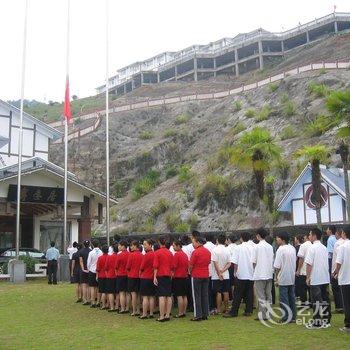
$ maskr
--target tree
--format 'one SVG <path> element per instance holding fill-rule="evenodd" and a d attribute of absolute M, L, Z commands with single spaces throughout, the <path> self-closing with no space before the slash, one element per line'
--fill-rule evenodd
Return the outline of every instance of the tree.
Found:
<path fill-rule="evenodd" d="M 231 160 L 232 164 L 236 165 L 240 169 L 252 170 L 255 182 L 258 195 L 261 200 L 264 198 L 265 189 L 264 182 L 266 172 L 272 168 L 277 163 L 281 161 L 281 151 L 280 146 L 276 145 L 273 138 L 267 129 L 259 127 L 256 127 L 249 132 L 245 132 L 238 141 L 238 145 L 234 148 Z"/>
<path fill-rule="evenodd" d="M 348 220 L 350 220 L 350 194 L 349 183 L 348 168 L 349 148 L 347 144 L 342 140 L 339 145 L 337 151 L 336 149 L 336 153 L 340 155 L 342 162 L 343 166 L 344 178 L 344 182 L 346 197 L 346 206 L 347 210 Z"/>
<path fill-rule="evenodd" d="M 274 184 L 276 180 L 275 176 L 270 175 L 268 176 L 267 176 L 265 180 L 266 188 L 266 193 L 265 200 L 267 207 L 268 211 L 268 215 L 270 230 L 270 235 L 273 236 L 274 226 L 278 217 L 278 211 L 276 210 L 275 201 L 275 188 Z"/>
<path fill-rule="evenodd" d="M 338 137 L 346 138 L 350 136 L 350 90 L 346 91 L 335 91 L 331 93 L 327 99 L 326 104 L 328 111 L 332 113 L 335 118 L 345 121 L 347 125 L 340 128 L 338 132 Z M 347 145 L 344 140 L 341 140 L 337 150 L 337 154 L 339 154 L 341 158 L 343 164 L 344 176 L 344 181 L 346 197 L 346 204 L 347 208 L 348 220 L 350 219 L 350 191 L 349 187 L 348 166 L 349 149 Z"/>
<path fill-rule="evenodd" d="M 346 91 L 333 91 L 328 97 L 326 101 L 326 106 L 329 112 L 331 112 L 335 118 L 339 118 L 347 123 L 347 125 L 340 128 L 338 132 L 338 136 L 342 137 L 346 137 L 350 136 L 350 90 Z"/>
<path fill-rule="evenodd" d="M 327 147 L 323 145 L 318 144 L 313 146 L 305 146 L 298 150 L 295 154 L 296 157 L 310 163 L 312 172 L 312 183 L 313 189 L 311 199 L 312 202 L 315 206 L 317 222 L 318 229 L 322 228 L 321 212 L 321 208 L 323 203 L 321 189 L 321 177 L 320 164 L 328 162 L 329 155 L 329 151 Z"/>

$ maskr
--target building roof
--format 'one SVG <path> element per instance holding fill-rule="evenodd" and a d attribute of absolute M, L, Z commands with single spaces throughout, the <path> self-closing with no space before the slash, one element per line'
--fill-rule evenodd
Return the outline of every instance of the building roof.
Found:
<path fill-rule="evenodd" d="M 330 188 L 336 192 L 345 200 L 346 200 L 345 184 L 344 179 L 344 174 L 343 169 L 339 168 L 331 167 L 328 168 L 324 165 L 320 165 L 321 176 L 321 180 L 327 184 Z M 284 196 L 281 200 L 278 205 L 278 211 L 289 211 L 290 205 L 291 200 L 295 197 L 294 195 L 295 191 L 299 184 L 311 181 L 305 181 L 306 179 L 311 177 L 311 165 L 307 164 L 303 170 Z M 350 175 L 350 171 L 348 171 L 349 177 Z"/>
<path fill-rule="evenodd" d="M 64 178 L 64 170 L 63 168 L 43 159 L 39 157 L 34 157 L 29 159 L 22 162 L 22 176 L 34 173 L 45 171 L 50 173 L 61 178 Z M 69 182 L 92 194 L 96 195 L 106 200 L 106 194 L 91 188 L 80 181 L 78 179 L 74 173 L 68 172 L 68 182 Z M 18 164 L 17 164 L 4 167 L 0 169 L 0 183 L 12 178 L 17 177 L 18 171 Z M 117 200 L 111 197 L 110 198 L 110 202 L 117 205 Z"/>
<path fill-rule="evenodd" d="M 30 121 L 36 125 L 40 131 L 51 139 L 55 141 L 56 140 L 63 137 L 63 133 L 52 127 L 40 120 L 25 112 L 23 112 L 23 116 L 24 120 Z M 2 100 L 0 100 L 0 105 L 12 112 L 14 114 L 19 116 L 20 114 L 20 109 Z"/>

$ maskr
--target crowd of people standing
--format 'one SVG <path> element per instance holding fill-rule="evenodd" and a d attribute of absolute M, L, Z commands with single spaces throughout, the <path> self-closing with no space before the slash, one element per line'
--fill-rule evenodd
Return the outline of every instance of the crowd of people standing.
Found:
<path fill-rule="evenodd" d="M 101 247 L 98 241 L 85 241 L 81 244 L 75 243 L 74 251 L 70 249 L 72 282 L 76 284 L 76 292 L 77 302 L 91 307 L 138 317 L 142 319 L 155 318 L 156 309 L 160 310 L 156 320 L 160 322 L 170 321 L 173 308 L 173 303 L 177 303 L 177 313 L 174 318 L 184 318 L 189 310 L 193 310 L 191 321 L 206 321 L 210 315 L 221 314 L 226 318 L 234 318 L 238 316 L 241 304 L 244 303 L 244 316 L 248 317 L 253 315 L 255 300 L 258 308 L 258 321 L 267 321 L 272 317 L 271 308 L 275 301 L 275 287 L 279 287 L 279 300 L 282 313 L 279 322 L 284 324 L 296 322 L 298 308 L 312 310 L 312 317 L 305 326 L 310 329 L 330 328 L 332 313 L 328 288 L 331 283 L 336 313 L 344 313 L 345 321 L 342 331 L 350 333 L 350 231 L 338 229 L 332 226 L 327 229 L 328 238 L 326 245 L 321 242 L 322 232 L 317 228 L 312 228 L 308 234 L 295 236 L 293 240 L 288 233 L 277 233 L 274 241 L 265 229 L 259 229 L 254 236 L 247 232 L 242 232 L 239 236 L 219 234 L 216 238 L 210 234 L 203 235 L 197 231 L 172 241 L 166 236 L 161 236 L 157 240 L 145 239 L 141 242 L 134 240 L 130 242 L 122 239 L 109 246 L 105 245 Z"/>

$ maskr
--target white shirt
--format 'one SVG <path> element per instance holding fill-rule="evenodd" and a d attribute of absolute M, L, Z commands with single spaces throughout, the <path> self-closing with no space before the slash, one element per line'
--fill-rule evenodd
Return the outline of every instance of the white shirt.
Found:
<path fill-rule="evenodd" d="M 207 241 L 204 245 L 204 247 L 208 250 L 211 254 L 213 250 L 216 246 L 215 244 L 210 241 Z M 215 270 L 214 264 L 211 262 L 209 265 L 209 277 L 212 277 Z"/>
<path fill-rule="evenodd" d="M 342 238 L 339 238 L 334 245 L 333 253 L 332 258 L 332 272 L 334 272 L 336 268 L 336 262 L 337 256 L 339 249 L 339 247 L 346 241 Z"/>
<path fill-rule="evenodd" d="M 90 272 L 95 273 L 96 273 L 96 264 L 99 256 L 100 256 L 103 254 L 101 250 L 97 247 L 90 251 L 87 261 L 87 268 Z"/>
<path fill-rule="evenodd" d="M 232 257 L 235 251 L 238 249 L 239 245 L 234 243 L 230 243 L 226 248 L 228 251 L 230 255 L 230 256 L 232 260 Z"/>
<path fill-rule="evenodd" d="M 226 264 L 230 263 L 231 259 L 230 254 L 226 247 L 221 244 L 216 245 L 218 246 L 214 246 L 214 248 L 211 253 L 212 267 L 212 280 L 218 280 L 219 278 L 213 262 L 217 262 L 220 270 L 224 268 Z M 227 280 L 228 278 L 229 280 L 229 272 L 227 269 L 223 274 L 223 279 Z"/>
<path fill-rule="evenodd" d="M 350 240 L 346 239 L 343 244 L 339 247 L 337 255 L 336 263 L 342 264 L 338 274 L 338 284 L 341 285 L 350 285 Z"/>
<path fill-rule="evenodd" d="M 114 251 L 113 247 L 111 246 L 109 246 L 108 251 L 108 255 L 113 255 Z"/>
<path fill-rule="evenodd" d="M 264 240 L 261 240 L 258 244 L 254 245 L 254 249 L 252 251 L 252 263 L 256 264 L 254 269 L 253 280 L 268 280 L 273 278 L 273 260 L 274 256 L 273 247 Z"/>
<path fill-rule="evenodd" d="M 312 243 L 312 244 L 308 250 L 307 255 L 305 259 L 306 264 L 311 265 L 312 269 L 310 277 L 310 285 L 321 285 L 330 283 L 329 267 L 328 258 L 328 252 L 326 247 L 318 240 Z"/>
<path fill-rule="evenodd" d="M 185 252 L 185 253 L 188 257 L 189 261 L 190 260 L 192 252 L 194 251 L 194 247 L 193 247 L 192 243 L 189 244 L 182 247 L 183 252 Z"/>
<path fill-rule="evenodd" d="M 176 252 L 175 251 L 173 247 L 173 245 L 171 245 L 169 249 L 169 250 L 172 254 L 174 256 Z"/>
<path fill-rule="evenodd" d="M 286 244 L 281 246 L 277 249 L 276 256 L 274 264 L 274 268 L 279 269 L 279 272 L 277 276 L 277 281 L 280 286 L 286 286 L 295 285 L 296 256 L 296 250 L 291 244 Z"/>
<path fill-rule="evenodd" d="M 312 245 L 312 243 L 308 240 L 301 244 L 297 255 L 299 258 L 303 258 L 304 260 L 303 264 L 300 270 L 300 275 L 306 276 L 306 265 L 305 260 L 308 250 Z"/>
<path fill-rule="evenodd" d="M 239 246 L 238 244 L 231 257 L 231 262 L 236 265 L 237 265 L 236 276 L 239 280 L 253 280 L 253 272 L 254 272 L 252 260 L 252 256 L 253 248 L 249 242 L 243 242 Z"/>
<path fill-rule="evenodd" d="M 68 246 L 67 251 L 69 255 L 69 259 L 72 260 L 72 257 L 74 253 L 78 251 L 79 250 L 75 247 L 69 247 Z"/>

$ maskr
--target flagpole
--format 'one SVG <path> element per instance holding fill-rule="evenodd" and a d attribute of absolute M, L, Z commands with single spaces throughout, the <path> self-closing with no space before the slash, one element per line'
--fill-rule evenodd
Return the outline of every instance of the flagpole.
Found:
<path fill-rule="evenodd" d="M 66 251 L 67 241 L 66 243 L 67 235 L 67 209 L 68 175 L 68 119 L 65 115 L 64 119 L 65 121 L 64 127 L 65 125 L 64 136 L 65 141 L 64 146 L 64 203 L 64 218 L 63 247 L 62 252 L 64 255 Z M 67 44 L 66 53 L 66 89 L 69 75 L 69 61 L 70 27 L 70 0 L 67 0 L 67 31 L 66 46 Z"/>
<path fill-rule="evenodd" d="M 27 30 L 28 4 L 28 0 L 26 0 L 25 4 L 24 25 L 23 43 L 22 60 L 21 92 L 20 113 L 19 135 L 18 148 L 18 165 L 17 188 L 17 193 L 16 228 L 16 259 L 19 258 L 20 226 L 21 190 L 21 181 L 22 161 L 23 125 L 23 118 L 24 96 L 25 79 L 26 59 L 26 52 Z"/>
<path fill-rule="evenodd" d="M 105 111 L 106 117 L 106 232 L 107 244 L 110 245 L 110 193 L 109 170 L 109 0 L 106 0 L 106 89 L 105 93 L 106 101 L 106 113 Z"/>

